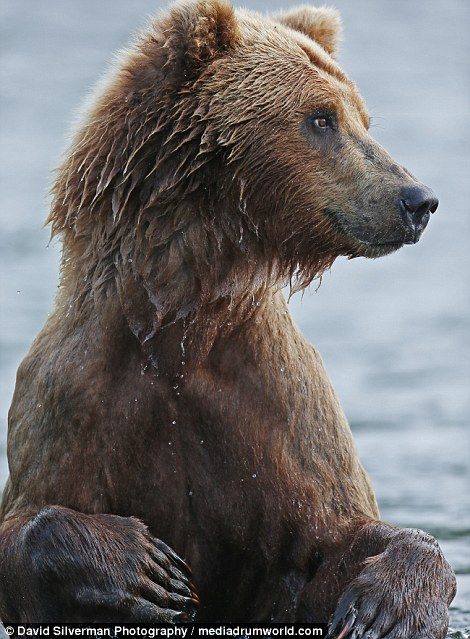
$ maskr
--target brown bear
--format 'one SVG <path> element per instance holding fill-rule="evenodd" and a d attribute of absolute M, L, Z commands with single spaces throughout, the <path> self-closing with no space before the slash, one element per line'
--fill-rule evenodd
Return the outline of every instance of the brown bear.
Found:
<path fill-rule="evenodd" d="M 1 507 L 0 551 L 0 615 L 3 621 L 177 621 L 191 618 L 199 602 L 199 621 L 331 621 L 330 637 L 443 638 L 456 581 L 434 538 L 419 530 L 401 530 L 380 520 L 373 491 L 356 453 L 351 433 L 318 354 L 294 326 L 281 290 L 290 281 L 295 291 L 306 286 L 341 256 L 379 257 L 418 240 L 437 204 L 435 196 L 370 138 L 368 112 L 356 88 L 334 60 L 340 22 L 334 10 L 304 7 L 272 18 L 234 9 L 223 0 L 201 0 L 177 5 L 155 21 L 124 56 L 91 105 L 58 174 L 50 218 L 53 232 L 63 240 L 62 276 L 55 308 L 19 369 L 10 416 L 8 441 L 10 472 Z"/>

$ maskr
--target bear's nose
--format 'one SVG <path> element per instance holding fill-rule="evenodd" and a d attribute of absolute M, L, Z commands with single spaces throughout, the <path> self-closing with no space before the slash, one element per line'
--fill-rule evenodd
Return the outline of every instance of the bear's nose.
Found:
<path fill-rule="evenodd" d="M 402 215 L 407 226 L 407 232 L 405 240 L 405 244 L 414 244 L 418 241 L 428 222 L 431 214 L 435 212 L 438 206 L 438 200 L 432 191 L 428 187 L 414 185 L 416 186 L 407 187 L 402 190 L 400 205 Z"/>

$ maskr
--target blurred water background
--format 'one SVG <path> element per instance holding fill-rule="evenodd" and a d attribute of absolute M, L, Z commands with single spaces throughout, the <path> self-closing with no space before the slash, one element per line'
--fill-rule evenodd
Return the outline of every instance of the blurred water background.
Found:
<path fill-rule="evenodd" d="M 305 333 L 322 353 L 352 426 L 361 457 L 375 485 L 383 518 L 400 525 L 424 528 L 438 538 L 458 575 L 458 594 L 451 611 L 451 627 L 462 631 L 470 626 L 470 256 L 470 36 L 470 2 L 466 0 L 330 0 L 342 13 L 346 36 L 339 60 L 362 91 L 373 117 L 372 133 L 396 158 L 438 193 L 440 206 L 420 243 L 381 260 L 340 260 L 324 278 L 321 288 L 291 300 L 292 312 Z M 50 310 L 57 283 L 60 244 L 48 246 L 48 231 L 41 227 L 48 208 L 47 190 L 52 168 L 57 163 L 74 110 L 110 61 L 114 51 L 159 8 L 155 0 L 2 0 L 1 4 L 0 147 L 1 175 L 0 212 L 0 487 L 6 479 L 6 417 L 18 365 Z M 264 11 L 288 7 L 291 0 L 248 0 L 246 6 Z"/>

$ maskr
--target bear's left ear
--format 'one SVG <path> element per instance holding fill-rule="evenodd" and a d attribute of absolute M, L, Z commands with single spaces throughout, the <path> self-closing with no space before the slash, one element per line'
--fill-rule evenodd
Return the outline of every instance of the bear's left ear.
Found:
<path fill-rule="evenodd" d="M 169 54 L 169 62 L 181 62 L 185 68 L 195 70 L 208 63 L 213 59 L 233 49 L 239 41 L 240 33 L 239 28 L 233 7 L 225 0 L 188 0 L 174 4 L 162 26 L 166 41 L 165 46 Z"/>
<path fill-rule="evenodd" d="M 294 30 L 301 32 L 322 46 L 330 55 L 334 56 L 337 51 L 341 35 L 341 22 L 339 13 L 336 9 L 328 7 L 313 7 L 305 5 L 294 8 L 291 10 L 277 15 L 273 17 L 274 20 Z"/>

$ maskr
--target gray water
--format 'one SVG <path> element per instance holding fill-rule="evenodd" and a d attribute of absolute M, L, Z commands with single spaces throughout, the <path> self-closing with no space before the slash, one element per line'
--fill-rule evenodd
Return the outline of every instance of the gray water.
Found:
<path fill-rule="evenodd" d="M 437 536 L 458 575 L 458 594 L 451 611 L 451 627 L 462 630 L 470 626 L 470 393 L 470 229 L 469 146 L 470 1 L 466 0 L 331 0 L 343 14 L 345 38 L 340 61 L 362 91 L 374 119 L 373 135 L 402 163 L 438 193 L 441 204 L 421 242 L 381 260 L 338 261 L 318 289 L 291 301 L 292 312 L 303 331 L 321 351 L 353 428 L 362 461 L 373 479 L 384 519 L 405 526 L 422 527 Z M 7 476 L 5 449 L 7 412 L 17 367 L 47 315 L 56 289 L 60 246 L 48 246 L 48 231 L 41 227 L 47 212 L 47 191 L 51 170 L 58 159 L 73 112 L 108 63 L 112 55 L 157 7 L 155 0 L 1 0 L 2 32 L 0 158 L 1 162 L 0 317 L 0 486 Z M 267 11 L 268 3 L 249 0 L 246 6 Z M 290 5 L 275 0 L 273 10 Z"/>

